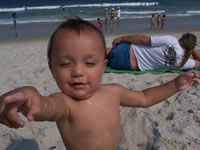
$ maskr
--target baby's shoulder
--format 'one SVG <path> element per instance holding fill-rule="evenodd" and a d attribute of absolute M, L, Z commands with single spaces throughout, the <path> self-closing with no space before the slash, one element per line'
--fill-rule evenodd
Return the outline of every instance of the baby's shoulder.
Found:
<path fill-rule="evenodd" d="M 74 100 L 69 96 L 68 95 L 61 92 L 55 92 L 57 93 L 53 93 L 48 96 L 55 100 L 64 101 L 62 102 L 67 103 Z"/>
<path fill-rule="evenodd" d="M 103 91 L 108 92 L 108 91 L 111 92 L 115 93 L 119 93 L 119 91 L 120 91 L 125 88 L 121 85 L 116 83 L 112 83 L 110 84 L 102 84 L 101 86 Z"/>
<path fill-rule="evenodd" d="M 97 97 L 101 97 L 101 99 L 111 100 L 112 102 L 116 102 L 116 104 L 120 104 L 119 103 L 121 100 L 122 95 L 124 95 L 128 89 L 119 84 L 114 84 L 115 83 L 111 84 L 102 84 L 98 91 L 99 92 L 96 92 Z"/>

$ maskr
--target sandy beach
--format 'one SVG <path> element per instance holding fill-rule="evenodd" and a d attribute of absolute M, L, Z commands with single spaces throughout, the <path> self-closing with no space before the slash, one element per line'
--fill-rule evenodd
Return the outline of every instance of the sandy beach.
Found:
<path fill-rule="evenodd" d="M 121 117 L 122 134 L 120 146 L 127 150 L 200 150 L 200 102 L 199 97 L 200 86 L 193 86 L 184 92 L 180 92 L 161 103 L 148 108 L 130 108 L 120 107 Z M 46 53 L 49 36 L 31 37 L 20 37 L 8 38 L 0 40 L 0 94 L 21 86 L 34 86 L 40 91 L 42 95 L 48 95 L 56 91 L 59 91 L 48 67 Z M 55 122 L 29 122 L 24 118 L 27 123 L 25 127 L 21 129 L 10 129 L 0 124 L 0 150 L 65 150 L 64 146 L 57 128 Z M 106 73 L 103 76 L 102 83 L 118 83 L 130 89 L 140 90 L 164 83 L 177 77 L 177 74 L 173 73 L 166 73 L 158 75 L 146 74 L 139 75 Z M 198 49 L 200 49 L 200 29 L 181 29 L 177 30 L 169 29 L 164 31 L 159 31 L 141 30 L 132 32 L 123 31 L 111 33 L 109 32 L 105 33 L 105 36 L 107 47 L 111 47 L 112 40 L 117 37 L 131 33 L 153 35 L 164 35 L 169 34 L 179 38 L 183 33 L 188 32 L 194 33 L 198 38 Z"/>

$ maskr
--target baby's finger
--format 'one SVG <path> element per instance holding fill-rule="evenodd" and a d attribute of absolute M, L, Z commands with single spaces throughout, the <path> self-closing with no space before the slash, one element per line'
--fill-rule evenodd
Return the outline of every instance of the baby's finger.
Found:
<path fill-rule="evenodd" d="M 9 123 L 6 119 L 2 118 L 0 118 L 0 123 L 8 127 L 13 128 L 17 128 L 15 127 Z"/>
<path fill-rule="evenodd" d="M 23 93 L 16 93 L 9 95 L 4 98 L 4 101 L 7 103 L 11 103 L 23 101 L 25 100 L 25 97 Z"/>
<path fill-rule="evenodd" d="M 194 70 L 191 70 L 187 72 L 192 73 L 194 78 L 198 78 L 199 80 L 200 76 L 199 72 L 198 72 Z"/>
<path fill-rule="evenodd" d="M 198 80 L 193 80 L 193 84 L 198 85 L 200 85 L 200 81 Z"/>
<path fill-rule="evenodd" d="M 3 118 L 7 118 L 8 122 L 13 126 L 17 128 L 22 127 L 26 126 L 25 125 L 25 122 L 21 119 L 17 112 L 17 108 L 12 106 L 13 105 L 10 105 L 7 110 L 7 111 L 4 112 L 4 116 L 6 116 Z"/>
<path fill-rule="evenodd" d="M 5 107 L 5 102 L 3 98 L 4 97 L 0 97 L 0 114 L 4 111 Z"/>
<path fill-rule="evenodd" d="M 9 122 L 6 118 L 7 117 L 0 117 L 0 123 L 10 128 L 19 128 L 19 126 L 16 126 Z"/>
<path fill-rule="evenodd" d="M 191 74 L 192 74 L 192 75 L 191 79 L 193 84 L 200 85 L 200 79 L 199 81 L 200 77 L 200 74 L 196 71 L 192 70 L 188 72 Z"/>
<path fill-rule="evenodd" d="M 27 119 L 30 121 L 32 121 L 36 118 L 34 118 L 34 114 L 31 112 L 30 111 L 27 115 Z"/>
<path fill-rule="evenodd" d="M 32 121 L 36 119 L 36 118 L 39 119 L 38 117 L 41 113 L 41 109 L 38 107 L 32 107 L 28 113 L 27 114 L 27 119 L 30 121 Z"/>
<path fill-rule="evenodd" d="M 193 74 L 194 72 L 194 77 L 200 79 L 200 75 L 199 72 L 192 70 L 194 71 Z"/>

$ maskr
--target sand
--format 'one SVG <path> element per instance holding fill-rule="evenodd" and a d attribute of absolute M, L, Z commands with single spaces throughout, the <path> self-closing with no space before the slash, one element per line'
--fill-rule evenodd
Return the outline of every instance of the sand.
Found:
<path fill-rule="evenodd" d="M 120 107 L 121 115 L 122 136 L 120 146 L 121 146 L 128 150 L 200 150 L 200 109 L 199 92 L 200 86 L 193 86 L 184 92 L 180 92 L 161 103 L 148 108 L 130 108 Z M 44 96 L 56 91 L 59 91 L 52 77 L 47 64 L 46 52 L 48 40 L 48 37 L 44 38 L 29 38 L 23 39 L 18 37 L 14 39 L 0 41 L 0 94 L 21 86 L 35 86 Z M 0 124 L 0 150 L 65 150 L 64 146 L 57 128 L 55 122 L 29 122 L 24 118 L 27 124 L 23 129 L 10 129 Z M 140 90 L 164 83 L 175 78 L 178 75 L 174 73 L 166 73 L 158 75 L 146 74 L 139 75 L 106 73 L 103 76 L 102 83 L 118 83 L 130 89 Z M 184 31 L 172 31 L 155 32 L 147 31 L 137 32 L 138 33 L 144 33 L 150 35 L 159 35 L 168 34 L 180 37 Z M 116 37 L 127 34 L 122 32 L 113 34 L 107 32 L 105 35 L 107 47 L 111 47 L 112 40 Z M 200 38 L 200 31 L 190 31 L 194 33 Z M 198 50 L 200 45 L 198 42 Z"/>

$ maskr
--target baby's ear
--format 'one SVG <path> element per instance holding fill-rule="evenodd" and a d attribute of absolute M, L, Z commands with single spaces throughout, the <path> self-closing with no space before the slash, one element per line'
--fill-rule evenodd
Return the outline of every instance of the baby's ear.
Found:
<path fill-rule="evenodd" d="M 52 67 L 52 62 L 50 61 L 48 61 L 48 65 L 51 72 L 54 78 Z"/>
<path fill-rule="evenodd" d="M 52 71 L 51 62 L 52 61 L 48 61 L 48 65 L 50 70 Z"/>

